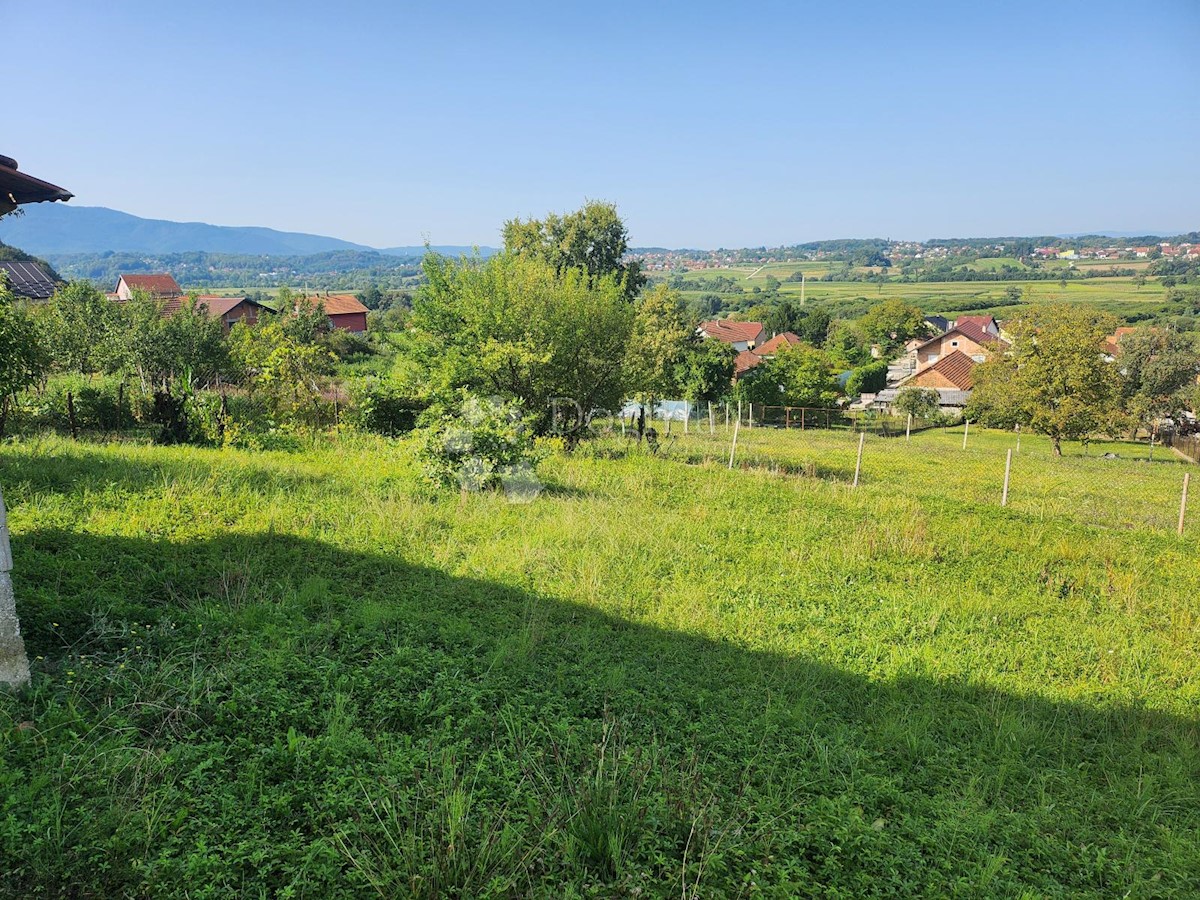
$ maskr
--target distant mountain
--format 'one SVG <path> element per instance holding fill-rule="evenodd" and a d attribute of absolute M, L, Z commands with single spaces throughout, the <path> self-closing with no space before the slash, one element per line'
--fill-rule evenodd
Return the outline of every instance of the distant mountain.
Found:
<path fill-rule="evenodd" d="M 247 255 L 296 256 L 346 250 L 376 252 L 399 257 L 418 258 L 424 254 L 425 247 L 398 247 L 381 250 L 331 237 L 256 227 L 222 226 L 196 222 L 179 222 L 143 218 L 108 208 L 80 206 L 58 203 L 40 203 L 26 206 L 22 216 L 0 219 L 0 240 L 38 255 L 93 254 L 112 252 L 134 252 L 156 254 L 203 252 Z M 435 246 L 430 249 L 449 255 L 469 253 L 472 248 L 461 246 Z M 479 248 L 484 255 L 494 251 L 489 248 Z"/>

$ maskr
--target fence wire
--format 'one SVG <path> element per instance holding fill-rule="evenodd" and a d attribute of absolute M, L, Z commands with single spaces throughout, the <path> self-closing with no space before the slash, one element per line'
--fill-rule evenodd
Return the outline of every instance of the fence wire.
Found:
<path fill-rule="evenodd" d="M 827 410 L 755 406 L 752 416 L 749 409 L 714 407 L 688 419 L 650 419 L 640 442 L 632 423 L 622 423 L 622 438 L 629 444 L 643 444 L 646 451 L 677 461 L 815 479 L 864 489 L 893 491 L 927 503 L 954 502 L 968 505 L 1001 506 L 1035 519 L 1066 518 L 1104 527 L 1179 530 L 1181 520 L 1186 533 L 1200 533 L 1200 513 L 1189 517 L 1184 479 L 1196 466 L 1184 447 L 1158 443 L 1116 441 L 1064 442 L 1060 457 L 1045 436 L 982 429 L 962 422 L 950 426 L 932 420 Z"/>

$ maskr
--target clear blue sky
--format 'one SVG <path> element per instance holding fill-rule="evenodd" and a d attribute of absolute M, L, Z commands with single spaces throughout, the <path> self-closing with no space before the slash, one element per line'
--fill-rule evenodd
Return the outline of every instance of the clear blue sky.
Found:
<path fill-rule="evenodd" d="M 1 152 L 16 157 L 26 170 L 71 189 L 79 205 L 103 205 L 150 217 L 310 231 L 383 247 L 422 242 L 496 244 L 503 219 L 576 208 L 588 197 L 617 202 L 636 245 L 735 247 L 850 236 L 899 238 L 1200 228 L 1200 0 L 1043 2 L 589 3 L 216 2 L 0 0 L 10 97 Z"/>

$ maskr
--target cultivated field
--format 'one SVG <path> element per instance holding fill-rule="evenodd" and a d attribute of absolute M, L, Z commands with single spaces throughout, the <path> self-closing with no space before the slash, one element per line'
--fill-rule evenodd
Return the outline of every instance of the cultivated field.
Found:
<path fill-rule="evenodd" d="M 844 482 L 855 451 L 850 436 L 755 432 L 744 443 L 748 468 L 729 471 L 695 434 L 652 457 L 614 439 L 542 463 L 546 491 L 531 505 L 508 504 L 503 494 L 428 497 L 406 443 L 352 437 L 302 455 L 75 443 L 53 438 L 0 444 L 0 476 L 11 513 L 18 603 L 36 677 L 31 692 L 0 700 L 0 893 L 13 895 L 722 897 L 761 896 L 1196 896 L 1200 891 L 1200 529 L 1178 536 L 1155 510 L 1176 500 L 1180 463 L 1052 457 L 1026 437 L 1012 506 L 998 507 L 999 458 L 1013 436 L 980 433 L 966 452 L 954 431 L 915 434 L 909 447 L 869 441 L 859 489 Z M 753 461 L 769 454 L 817 465 L 813 476 L 777 474 Z"/>
<path fill-rule="evenodd" d="M 763 286 L 766 274 L 781 280 L 780 295 L 799 301 L 801 283 L 784 281 L 792 272 L 803 269 L 809 279 L 804 288 L 806 302 L 841 304 L 861 298 L 871 303 L 886 299 L 901 298 L 920 307 L 927 313 L 949 314 L 985 310 L 989 301 L 1003 309 L 1006 289 L 1014 285 L 1023 291 L 1023 303 L 1088 302 L 1119 315 L 1134 315 L 1153 311 L 1164 302 L 1165 290 L 1157 280 L 1149 277 L 1141 287 L 1133 277 L 1108 277 L 1067 281 L 1065 286 L 1053 280 L 902 283 L 894 279 L 884 283 L 858 282 L 824 282 L 817 280 L 830 270 L 825 263 L 768 263 L 754 277 L 750 277 L 759 267 L 747 266 L 697 271 L 683 276 L 689 282 L 722 276 L 732 278 L 746 291 Z M 698 289 L 692 292 L 684 288 L 684 296 L 692 297 L 708 292 Z M 738 300 L 746 295 L 722 294 L 723 299 Z"/>

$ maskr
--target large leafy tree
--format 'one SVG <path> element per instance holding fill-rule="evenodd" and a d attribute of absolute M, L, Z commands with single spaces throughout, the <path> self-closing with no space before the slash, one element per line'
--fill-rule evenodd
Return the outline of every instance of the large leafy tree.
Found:
<path fill-rule="evenodd" d="M 858 325 L 870 343 L 877 344 L 886 351 L 898 351 L 911 338 L 926 335 L 927 328 L 922 311 L 899 300 L 888 300 L 874 306 L 858 320 Z"/>
<path fill-rule="evenodd" d="M 740 397 L 751 402 L 771 406 L 785 406 L 816 408 L 827 408 L 835 405 L 839 392 L 836 378 L 832 373 L 828 357 L 821 351 L 800 345 L 784 348 L 773 358 L 751 370 L 739 381 L 737 392 Z"/>
<path fill-rule="evenodd" d="M 626 353 L 626 390 L 640 401 L 651 401 L 677 394 L 679 388 L 678 371 L 690 347 L 698 341 L 678 293 L 663 284 L 659 284 L 642 296 L 636 303 L 636 311 Z"/>
<path fill-rule="evenodd" d="M 414 301 L 413 320 L 418 336 L 418 350 L 427 368 L 435 395 L 456 397 L 460 389 L 519 402 L 532 417 L 537 431 L 550 430 L 554 400 L 568 419 L 558 423 L 573 435 L 584 426 L 587 415 L 596 408 L 614 408 L 623 400 L 625 354 L 635 313 L 615 273 L 593 277 L 576 267 L 559 271 L 538 256 L 505 252 L 489 259 L 453 260 L 429 253 L 423 265 L 428 281 Z"/>
<path fill-rule="evenodd" d="M 509 220 L 503 226 L 504 249 L 511 254 L 531 257 L 545 261 L 560 275 L 570 268 L 582 271 L 591 279 L 614 276 L 628 299 L 635 297 L 647 281 L 639 263 L 623 261 L 628 245 L 627 229 L 614 204 L 590 200 L 579 210 L 564 215 L 550 214 L 543 219 Z"/>
<path fill-rule="evenodd" d="M 676 368 L 676 380 L 685 398 L 695 403 L 716 402 L 730 393 L 736 353 L 730 345 L 719 341 L 708 340 L 697 342 L 689 347 Z"/>
<path fill-rule="evenodd" d="M 974 393 L 967 411 L 968 417 L 997 425 L 1020 424 L 1050 438 L 1055 453 L 1060 456 L 1062 440 L 1084 440 L 1112 426 L 1119 416 L 1120 379 L 1115 365 L 1104 358 L 1101 345 L 1117 324 L 1115 318 L 1080 305 L 1060 305 L 1031 309 L 1006 326 L 1013 339 L 1010 353 L 997 354 L 974 370 Z"/>
<path fill-rule="evenodd" d="M 1200 373 L 1200 356 L 1193 335 L 1142 327 L 1121 337 L 1116 362 L 1120 377 L 1121 405 L 1133 428 L 1141 427 L 1151 429 L 1159 419 L 1176 415 L 1190 405 L 1190 391 Z"/>
<path fill-rule="evenodd" d="M 23 305 L 17 303 L 4 284 L 0 280 L 0 434 L 2 434 L 12 396 L 40 380 L 47 373 L 51 361 L 46 339 L 39 324 Z"/>
<path fill-rule="evenodd" d="M 111 368 L 116 360 L 116 346 L 120 339 L 121 309 L 90 283 L 85 281 L 74 281 L 57 292 L 48 305 L 46 316 L 46 326 L 56 366 L 62 370 L 89 374 Z"/>

